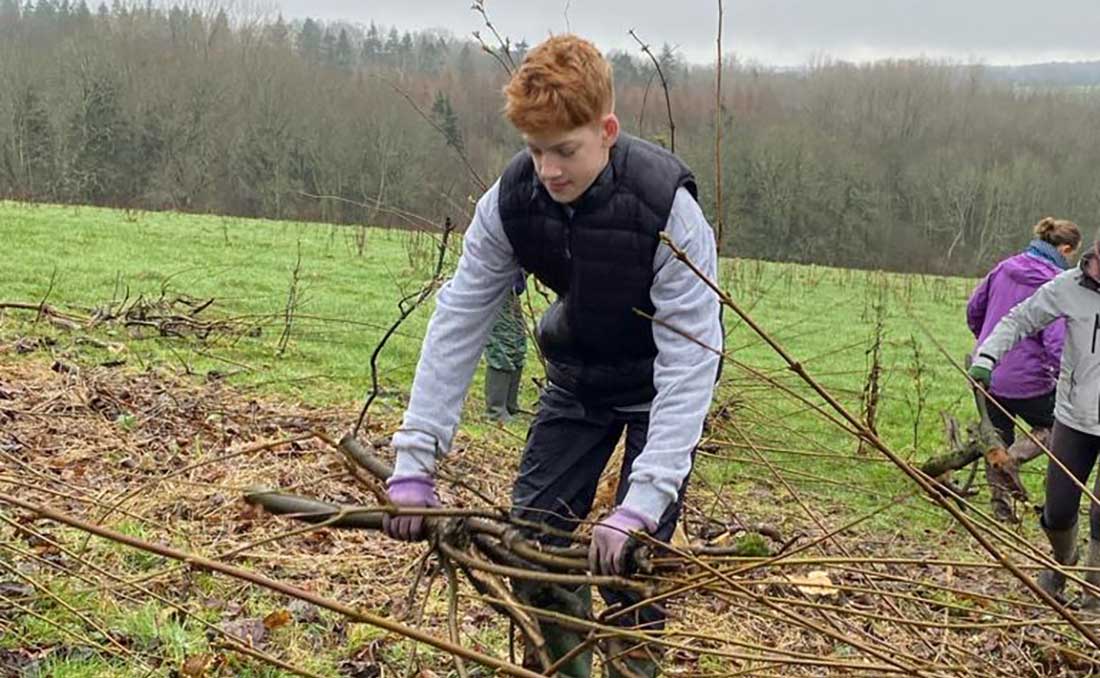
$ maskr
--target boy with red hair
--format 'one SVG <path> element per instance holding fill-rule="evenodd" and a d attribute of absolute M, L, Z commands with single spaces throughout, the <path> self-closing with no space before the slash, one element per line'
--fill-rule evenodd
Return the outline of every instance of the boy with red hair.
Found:
<path fill-rule="evenodd" d="M 392 503 L 412 507 L 438 506 L 433 480 L 437 456 L 447 452 L 459 422 L 462 403 L 498 308 L 505 299 L 516 272 L 525 269 L 558 295 L 539 321 L 537 340 L 547 363 L 548 380 L 528 436 L 512 495 L 514 516 L 571 532 L 591 509 L 600 475 L 625 431 L 625 452 L 615 510 L 594 526 L 589 557 L 593 574 L 621 574 L 629 534 L 638 530 L 664 541 L 672 536 L 715 383 L 719 357 L 709 348 L 723 345 L 717 296 L 660 240 L 663 232 L 711 279 L 717 275 L 717 253 L 713 233 L 697 203 L 695 177 L 679 159 L 656 145 L 622 133 L 615 113 L 611 66 L 591 43 L 574 35 L 552 36 L 529 52 L 505 89 L 505 114 L 527 144 L 478 203 L 454 277 L 441 288 L 424 342 L 402 428 L 392 439 L 398 457 L 388 487 Z M 590 615 L 591 591 L 515 581 L 516 594 L 534 606 L 580 616 Z M 612 650 L 611 675 L 656 675 L 652 653 Z M 584 641 L 581 633 L 542 621 L 550 655 L 558 659 Z M 650 629 L 661 626 L 664 613 L 652 604 L 616 617 L 616 623 Z M 412 515 L 387 519 L 387 532 L 397 539 L 419 539 L 423 520 Z M 566 662 L 559 673 L 578 678 L 591 674 L 591 650 Z M 600 590 L 609 606 L 630 607 L 637 599 L 620 591 Z"/>

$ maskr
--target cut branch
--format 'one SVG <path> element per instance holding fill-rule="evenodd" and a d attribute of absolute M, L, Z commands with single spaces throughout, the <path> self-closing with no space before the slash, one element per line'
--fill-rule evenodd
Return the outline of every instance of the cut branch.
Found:
<path fill-rule="evenodd" d="M 208 570 L 250 583 L 287 596 L 301 600 L 342 615 L 357 622 L 368 624 L 431 646 L 450 654 L 458 656 L 517 678 L 542 678 L 539 674 L 488 655 L 456 645 L 451 642 L 386 618 L 327 599 L 294 586 L 270 579 L 260 574 L 159 544 L 155 544 L 96 525 L 59 511 L 23 500 L 5 493 L 0 493 L 0 502 L 15 506 L 98 537 L 163 557 L 179 561 L 199 570 Z"/>

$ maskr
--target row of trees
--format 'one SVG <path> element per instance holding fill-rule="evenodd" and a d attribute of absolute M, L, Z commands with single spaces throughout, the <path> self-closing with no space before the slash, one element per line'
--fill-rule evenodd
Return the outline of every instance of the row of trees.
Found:
<path fill-rule="evenodd" d="M 520 59 L 527 45 L 520 43 L 498 61 L 475 42 L 438 32 L 403 33 L 393 29 L 249 15 L 209 9 L 41 0 L 32 4 L 0 0 L 0 194 L 23 199 L 362 223 L 407 223 L 395 210 L 430 216 L 459 216 L 479 190 L 459 152 L 479 176 L 491 179 L 521 144 L 499 114 L 506 63 Z M 822 62 L 796 72 L 775 72 L 726 60 L 721 116 L 715 116 L 714 68 L 684 64 L 668 46 L 654 51 L 670 84 L 677 151 L 697 169 L 709 217 L 716 216 L 715 125 L 722 125 L 724 251 L 744 256 L 902 270 L 973 272 L 1027 239 L 1027 227 L 1048 213 L 1091 226 L 1100 207 L 1100 189 L 1091 167 L 1100 154 L 1099 99 L 1091 89 L 1012 88 L 975 68 L 924 62 L 884 62 L 863 66 Z M 627 130 L 670 144 L 664 94 L 649 58 L 618 52 L 609 55 L 616 69 L 618 111 Z"/>

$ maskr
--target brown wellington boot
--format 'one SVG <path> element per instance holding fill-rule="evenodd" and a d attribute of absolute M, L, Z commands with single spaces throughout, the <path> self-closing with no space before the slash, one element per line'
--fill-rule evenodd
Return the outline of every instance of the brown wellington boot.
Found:
<path fill-rule="evenodd" d="M 985 474 L 990 495 L 990 509 L 993 516 L 999 522 L 1011 525 L 1018 524 L 1020 520 L 1016 514 L 1014 507 L 1015 490 L 1018 483 L 1010 469 L 1012 464 L 1010 459 L 1006 459 L 1004 465 L 991 463 L 987 458 L 984 464 Z"/>
<path fill-rule="evenodd" d="M 1009 458 L 1018 466 L 1028 462 L 1043 454 L 1043 448 L 1036 444 L 1032 437 L 1036 438 L 1044 447 L 1049 445 L 1050 428 L 1036 428 L 1031 431 L 1032 436 L 1020 435 L 1007 450 Z"/>

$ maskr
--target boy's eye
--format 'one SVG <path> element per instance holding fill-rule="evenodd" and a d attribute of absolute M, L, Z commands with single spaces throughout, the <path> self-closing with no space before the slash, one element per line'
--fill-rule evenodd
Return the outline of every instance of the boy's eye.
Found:
<path fill-rule="evenodd" d="M 569 158 L 573 156 L 575 152 L 575 149 L 567 149 L 560 152 L 560 155 L 564 158 Z"/>

